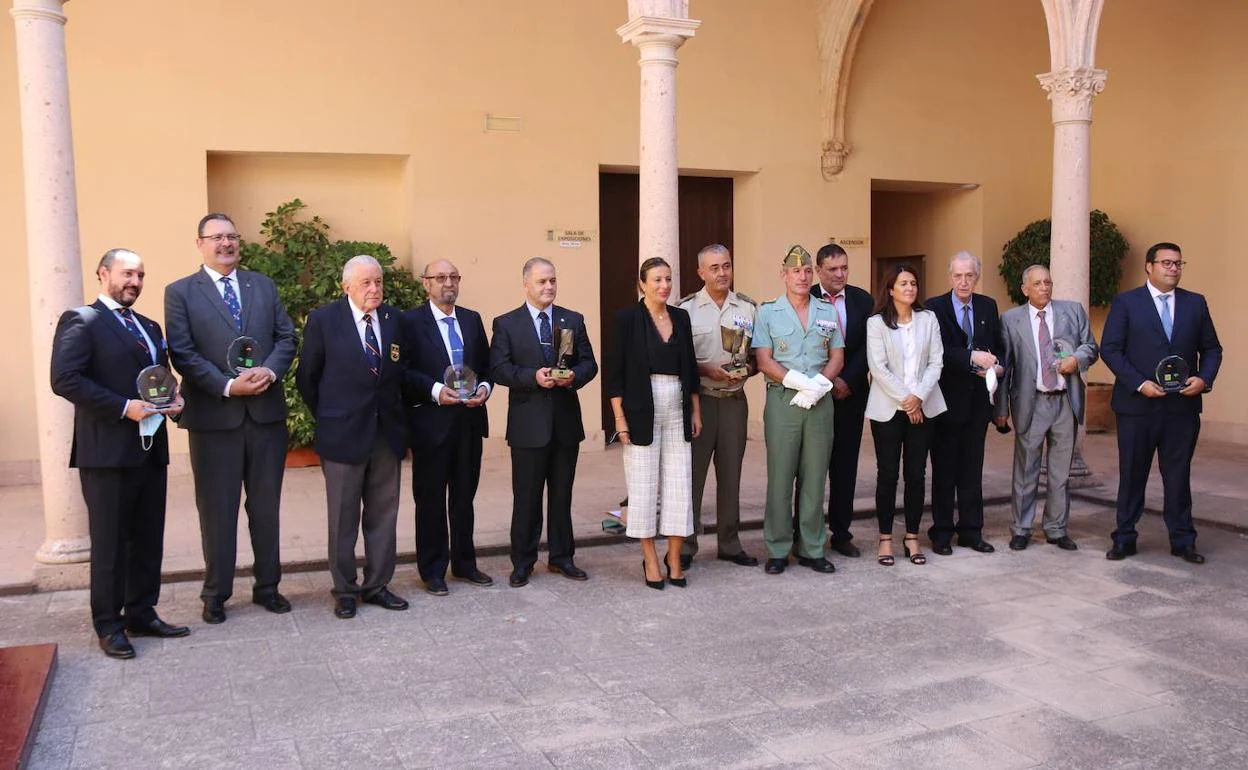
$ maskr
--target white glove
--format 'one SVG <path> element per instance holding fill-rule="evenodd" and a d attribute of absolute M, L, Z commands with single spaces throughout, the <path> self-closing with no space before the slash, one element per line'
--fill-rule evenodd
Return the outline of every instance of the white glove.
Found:
<path fill-rule="evenodd" d="M 813 387 L 815 396 L 815 403 L 819 400 L 833 389 L 833 383 L 820 373 L 809 379 Z"/>
<path fill-rule="evenodd" d="M 991 404 L 995 405 L 995 395 L 998 385 L 997 376 L 995 372 L 995 367 L 990 367 L 984 372 L 984 377 L 989 398 Z"/>
<path fill-rule="evenodd" d="M 793 398 L 790 402 L 790 405 L 797 406 L 809 410 L 813 407 L 817 399 L 811 395 L 811 391 L 807 390 L 800 390 Z"/>
<path fill-rule="evenodd" d="M 787 388 L 797 390 L 808 390 L 812 387 L 811 379 L 794 369 L 790 369 L 783 378 L 782 385 Z"/>

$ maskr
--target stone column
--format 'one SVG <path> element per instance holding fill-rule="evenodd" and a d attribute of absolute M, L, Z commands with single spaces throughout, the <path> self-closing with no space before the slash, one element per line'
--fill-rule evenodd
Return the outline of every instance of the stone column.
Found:
<path fill-rule="evenodd" d="M 86 511 L 76 473 L 67 466 L 73 431 L 73 407 L 50 391 L 48 379 L 50 355 L 56 322 L 62 310 L 80 305 L 84 298 L 77 212 L 75 174 L 69 103 L 63 5 L 68 0 L 14 0 L 11 14 L 15 21 L 21 116 L 30 305 L 38 440 L 46 540 L 36 553 L 37 561 L 51 564 L 86 561 L 89 557 L 89 533 Z"/>
<path fill-rule="evenodd" d="M 640 104 L 640 143 L 639 262 L 652 257 L 663 257 L 673 266 L 673 297 L 679 296 L 679 237 L 676 80 L 677 50 L 696 30 L 701 21 L 688 19 L 688 0 L 629 0 L 629 21 L 616 30 L 622 39 L 639 48 L 641 75 Z"/>

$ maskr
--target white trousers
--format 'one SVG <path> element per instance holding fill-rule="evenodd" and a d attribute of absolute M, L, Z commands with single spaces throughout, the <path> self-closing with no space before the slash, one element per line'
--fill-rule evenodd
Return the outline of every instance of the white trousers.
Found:
<path fill-rule="evenodd" d="M 654 406 L 654 423 L 653 442 L 648 446 L 624 445 L 624 465 L 629 499 L 626 534 L 634 538 L 651 538 L 657 535 L 688 537 L 693 531 L 691 444 L 684 439 L 681 382 L 675 375 L 650 375 Z M 661 498 L 661 522 L 659 511 Z"/>

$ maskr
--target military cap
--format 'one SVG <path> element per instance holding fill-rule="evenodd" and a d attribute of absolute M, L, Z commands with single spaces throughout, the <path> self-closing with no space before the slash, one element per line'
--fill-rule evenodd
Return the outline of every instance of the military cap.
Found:
<path fill-rule="evenodd" d="M 814 266 L 810 253 L 800 245 L 795 244 L 789 248 L 783 261 L 782 265 L 785 269 L 789 268 L 807 266 Z"/>

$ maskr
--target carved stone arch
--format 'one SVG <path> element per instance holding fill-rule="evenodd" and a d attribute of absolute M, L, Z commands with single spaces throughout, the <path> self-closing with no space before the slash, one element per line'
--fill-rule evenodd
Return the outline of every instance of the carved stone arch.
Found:
<path fill-rule="evenodd" d="M 845 135 L 845 118 L 852 64 L 858 41 L 868 13 L 875 0 L 819 0 L 818 29 L 818 47 L 821 70 L 820 85 L 821 113 L 822 120 L 821 169 L 824 180 L 831 180 L 843 169 L 845 160 L 851 149 Z"/>

